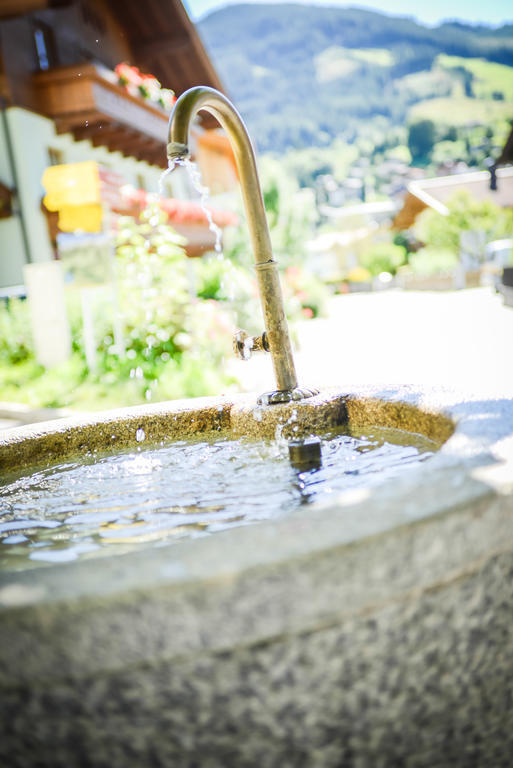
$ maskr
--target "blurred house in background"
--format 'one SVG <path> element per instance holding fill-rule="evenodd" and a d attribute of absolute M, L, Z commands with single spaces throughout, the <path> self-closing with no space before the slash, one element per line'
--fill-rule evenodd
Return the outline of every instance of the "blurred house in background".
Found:
<path fill-rule="evenodd" d="M 51 261 L 55 254 L 56 224 L 41 205 L 44 192 L 41 180 L 46 167 L 92 160 L 135 189 L 156 193 L 162 171 L 167 165 L 165 146 L 171 94 L 159 90 L 158 82 L 178 95 L 191 86 L 201 84 L 224 89 L 180 0 L 170 0 L 164 5 L 158 0 L 47 0 L 0 0 L 0 284 L 0 288 L 23 285 L 23 269 L 26 264 Z M 229 143 L 211 116 L 203 112 L 196 125 L 193 146 L 205 183 L 221 193 L 237 182 Z M 190 182 L 181 168 L 163 182 L 166 196 L 186 199 L 191 196 Z M 116 66 L 125 61 L 136 78 L 122 84 Z M 208 248 L 212 237 L 205 223 L 203 228 Z M 141 79 L 138 69 L 154 76 Z M 186 218 L 188 209 L 181 207 L 181 216 Z M 201 251 L 201 241 L 194 246 Z"/>
<path fill-rule="evenodd" d="M 392 219 L 397 211 L 397 204 L 393 199 L 335 207 L 326 205 L 318 207 L 331 229 L 320 234 L 308 244 L 310 270 L 327 283 L 339 283 L 347 273 L 358 266 L 362 253 L 366 251 L 376 239 L 380 238 L 389 231 Z"/>
<path fill-rule="evenodd" d="M 490 159 L 490 171 L 474 171 L 411 181 L 408 185 L 404 201 L 393 222 L 394 229 L 406 230 L 412 227 L 418 215 L 427 208 L 431 208 L 446 216 L 448 212 L 446 203 L 457 193 L 464 189 L 477 201 L 490 201 L 501 207 L 513 207 L 513 126 L 500 154 L 496 159 Z"/>
<path fill-rule="evenodd" d="M 480 171 L 427 179 L 411 182 L 408 186 L 403 205 L 394 219 L 393 228 L 401 230 L 406 230 L 412 227 L 418 215 L 427 208 L 431 208 L 446 216 L 449 212 L 446 204 L 457 193 L 464 190 L 475 199 L 479 201 L 490 201 L 502 207 L 513 207 L 513 167 L 498 168 L 491 173 L 487 171 Z"/>

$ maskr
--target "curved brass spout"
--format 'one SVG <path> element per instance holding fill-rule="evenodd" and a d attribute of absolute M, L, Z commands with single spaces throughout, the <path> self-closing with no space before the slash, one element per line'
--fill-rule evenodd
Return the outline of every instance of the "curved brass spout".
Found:
<path fill-rule="evenodd" d="M 252 143 L 243 121 L 235 108 L 225 96 L 212 88 L 200 86 L 189 89 L 177 101 L 169 121 L 167 154 L 170 159 L 183 159 L 189 155 L 188 142 L 189 127 L 199 110 L 206 110 L 216 118 L 228 134 L 235 157 L 252 245 L 268 346 L 271 354 L 278 390 L 259 397 L 259 402 L 265 403 L 284 402 L 301 399 L 317 393 L 313 390 L 298 389 L 295 369 L 276 262 L 273 258 L 270 237 Z"/>

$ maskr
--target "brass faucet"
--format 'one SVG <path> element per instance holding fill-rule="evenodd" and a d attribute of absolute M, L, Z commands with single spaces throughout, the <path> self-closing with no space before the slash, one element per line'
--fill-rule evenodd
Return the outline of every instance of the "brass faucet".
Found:
<path fill-rule="evenodd" d="M 270 404 L 302 399 L 317 394 L 317 390 L 300 388 L 298 386 L 276 262 L 273 257 L 270 237 L 252 143 L 243 120 L 231 102 L 221 93 L 209 87 L 199 86 L 190 89 L 182 94 L 176 103 L 169 120 L 167 154 L 171 162 L 189 157 L 188 141 L 189 127 L 198 112 L 203 109 L 213 115 L 227 132 L 235 157 L 252 245 L 265 328 L 264 334 L 256 339 L 250 339 L 245 332 L 239 332 L 234 341 L 234 349 L 244 360 L 249 357 L 252 350 L 261 349 L 268 350 L 271 354 L 278 389 L 258 397 L 259 404 Z"/>

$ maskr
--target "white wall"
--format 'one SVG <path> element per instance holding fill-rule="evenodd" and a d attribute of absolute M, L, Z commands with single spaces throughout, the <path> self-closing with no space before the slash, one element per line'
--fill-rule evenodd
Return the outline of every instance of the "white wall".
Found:
<path fill-rule="evenodd" d="M 75 142 L 71 134 L 56 135 L 54 121 L 17 107 L 7 109 L 6 114 L 9 124 L 19 183 L 18 196 L 23 209 L 29 243 L 29 259 L 33 262 L 50 261 L 53 257 L 45 217 L 40 208 L 41 199 L 45 193 L 41 180 L 44 171 L 50 164 L 48 150 L 52 148 L 62 153 L 62 162 L 67 163 L 94 160 L 121 174 L 129 184 L 139 187 L 142 178 L 146 191 L 157 193 L 161 170 L 144 162 L 124 157 L 118 152 L 110 152 L 104 147 L 93 147 L 89 140 Z M 26 258 L 19 217 L 0 220 L 0 287 L 24 283 L 22 271 Z M 166 181 L 166 192 L 184 198 L 184 180 L 181 173 L 174 172 Z M 5 141 L 3 136 L 0 145 L 0 180 L 12 187 Z"/>
<path fill-rule="evenodd" d="M 17 214 L 5 219 L 0 219 L 0 286 L 20 285 L 23 281 L 22 268 L 24 261 L 24 246 L 20 219 Z M 11 189 L 15 186 L 8 150 L 7 140 L 3 118 L 0 122 L 0 181 Z"/>

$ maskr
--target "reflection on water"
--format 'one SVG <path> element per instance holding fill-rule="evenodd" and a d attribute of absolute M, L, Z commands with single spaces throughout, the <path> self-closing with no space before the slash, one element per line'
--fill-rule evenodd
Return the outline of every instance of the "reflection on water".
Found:
<path fill-rule="evenodd" d="M 79 460 L 36 468 L 28 475 L 11 475 L 0 487 L 0 567 L 25 568 L 32 564 L 63 562 L 110 553 L 130 551 L 137 545 L 152 543 L 156 545 L 186 536 L 197 536 L 286 514 L 300 506 L 350 488 L 375 484 L 428 458 L 438 446 L 429 439 L 392 429 L 371 428 L 350 433 L 338 429 L 322 436 L 322 467 L 299 472 L 290 465 L 285 441 L 254 441 L 243 438 L 216 437 L 210 440 L 177 441 L 163 446 L 140 445 L 135 450 L 114 454 L 89 454 Z"/>

